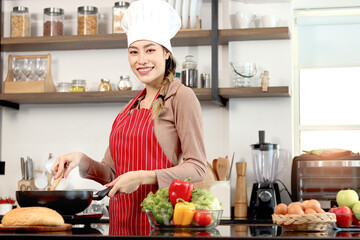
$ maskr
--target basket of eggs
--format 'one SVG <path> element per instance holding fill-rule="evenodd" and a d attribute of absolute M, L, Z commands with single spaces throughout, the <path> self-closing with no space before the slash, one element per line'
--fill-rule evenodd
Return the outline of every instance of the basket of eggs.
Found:
<path fill-rule="evenodd" d="M 320 203 L 317 200 L 313 199 L 311 200 L 306 200 L 302 202 L 293 202 L 288 205 L 281 203 L 276 206 L 274 214 L 272 216 L 273 223 L 282 226 L 285 230 L 292 231 L 325 231 L 331 223 L 336 222 L 336 215 L 332 213 L 328 213 L 324 211 L 321 207 Z"/>

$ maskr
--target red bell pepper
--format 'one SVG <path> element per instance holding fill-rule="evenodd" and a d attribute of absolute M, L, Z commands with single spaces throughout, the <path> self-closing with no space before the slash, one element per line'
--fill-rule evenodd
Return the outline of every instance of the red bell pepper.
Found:
<path fill-rule="evenodd" d="M 172 182 L 169 188 L 169 197 L 170 201 L 174 207 L 176 205 L 176 201 L 179 197 L 180 198 L 187 202 L 190 202 L 191 198 L 191 195 L 194 188 L 193 184 L 191 182 L 187 182 L 191 179 L 189 178 L 191 177 L 187 178 L 183 181 L 176 179 Z"/>

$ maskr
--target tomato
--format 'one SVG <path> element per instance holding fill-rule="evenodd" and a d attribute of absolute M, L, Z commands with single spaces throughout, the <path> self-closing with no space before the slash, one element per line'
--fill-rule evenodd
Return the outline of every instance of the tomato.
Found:
<path fill-rule="evenodd" d="M 212 216 L 210 212 L 205 212 L 205 211 L 203 212 L 199 211 L 194 214 L 194 219 L 195 223 L 201 226 L 205 226 L 209 225 L 212 221 Z"/>

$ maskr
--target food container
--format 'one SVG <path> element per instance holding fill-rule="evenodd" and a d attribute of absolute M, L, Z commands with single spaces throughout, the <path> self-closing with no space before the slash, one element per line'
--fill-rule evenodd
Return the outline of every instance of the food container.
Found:
<path fill-rule="evenodd" d="M 112 25 L 112 32 L 115 33 L 120 33 L 124 32 L 124 31 L 121 25 L 122 19 L 127 9 L 130 5 L 130 3 L 126 1 L 122 1 L 118 2 L 115 2 L 115 4 L 113 8 L 112 7 L 113 12 L 112 19 L 113 20 Z"/>
<path fill-rule="evenodd" d="M 90 6 L 81 6 L 83 7 L 78 7 L 78 35 L 96 35 L 98 32 L 98 10 L 96 7 Z"/>
<path fill-rule="evenodd" d="M 17 6 L 19 7 L 14 7 L 12 12 L 11 13 L 11 17 L 10 22 L 11 26 L 10 27 L 11 37 L 27 37 L 31 36 L 31 19 L 29 11 L 27 7 Z"/>
<path fill-rule="evenodd" d="M 86 80 L 79 79 L 75 79 L 73 80 L 72 81 L 72 86 L 71 88 L 72 92 L 85 92 L 86 90 Z"/>
<path fill-rule="evenodd" d="M 198 76 L 197 63 L 193 60 L 193 56 L 192 55 L 188 55 L 184 58 L 186 59 L 184 63 L 183 61 L 182 67 L 182 71 L 181 75 L 182 83 L 186 86 L 193 88 L 196 88 L 198 85 Z"/>
<path fill-rule="evenodd" d="M 120 79 L 118 83 L 118 90 L 131 90 L 132 88 L 132 84 L 130 80 L 130 77 L 126 75 L 122 75 L 121 77 L 120 75 Z"/>
<path fill-rule="evenodd" d="M 64 10 L 60 8 L 46 8 L 44 9 L 43 22 L 43 36 L 62 36 L 63 34 L 63 28 L 64 14 Z"/>
<path fill-rule="evenodd" d="M 146 213 L 151 226 L 154 228 L 175 229 L 209 229 L 217 227 L 219 225 L 223 211 L 222 209 L 220 210 L 193 210 L 194 214 L 199 213 L 208 213 L 212 215 L 212 220 L 210 224 L 206 226 L 201 226 L 195 223 L 194 219 L 190 225 L 183 226 L 181 225 L 174 225 L 172 221 L 172 219 L 168 219 L 167 214 L 164 212 L 158 212 L 155 214 L 159 214 L 163 217 L 164 223 L 165 224 L 160 224 L 156 222 L 155 218 L 153 216 L 153 211 L 149 210 L 146 210 Z"/>
<path fill-rule="evenodd" d="M 286 230 L 291 231 L 326 231 L 330 225 L 336 221 L 336 215 L 333 213 L 317 213 L 315 214 L 299 214 L 301 215 L 289 214 L 285 215 L 279 214 L 273 214 L 272 217 L 273 223 L 279 225 Z"/>
<path fill-rule="evenodd" d="M 58 92 L 71 92 L 72 90 L 72 84 L 69 82 L 60 82 L 59 84 L 58 82 L 57 91 Z"/>
<path fill-rule="evenodd" d="M 111 88 L 110 80 L 105 78 L 102 78 L 101 81 L 101 83 L 98 88 L 98 91 L 112 91 L 112 86 Z"/>

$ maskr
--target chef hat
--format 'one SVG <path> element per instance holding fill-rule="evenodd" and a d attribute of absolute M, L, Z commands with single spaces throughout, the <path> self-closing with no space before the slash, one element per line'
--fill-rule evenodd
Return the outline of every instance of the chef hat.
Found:
<path fill-rule="evenodd" d="M 163 46 L 172 52 L 172 49 L 170 41 L 175 35 L 181 27 L 181 19 L 175 10 L 166 2 L 162 0 L 140 0 L 138 1 L 134 1 L 127 10 L 122 19 L 122 26 L 127 34 L 128 46 L 134 42 L 140 40 L 147 40 L 155 42 Z"/>

